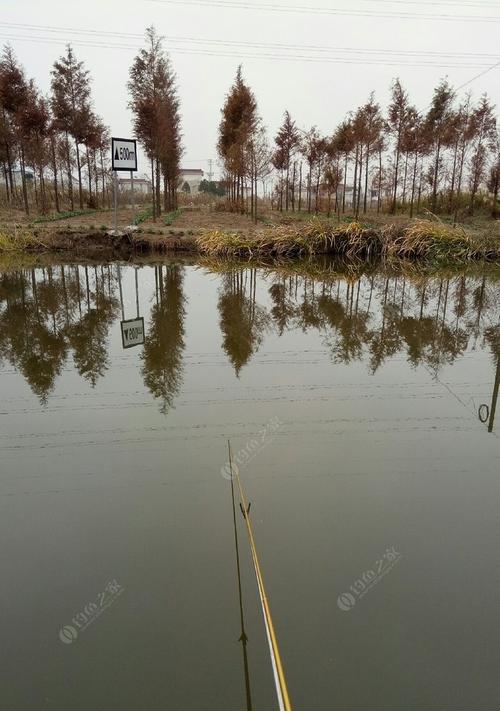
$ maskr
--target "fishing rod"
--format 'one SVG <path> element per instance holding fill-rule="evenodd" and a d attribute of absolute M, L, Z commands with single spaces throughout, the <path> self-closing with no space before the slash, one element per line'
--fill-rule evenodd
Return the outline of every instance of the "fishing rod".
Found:
<path fill-rule="evenodd" d="M 259 561 L 250 516 L 250 505 L 246 505 L 246 499 L 237 466 L 234 470 L 240 494 L 240 507 L 246 524 L 253 564 L 257 582 L 271 660 L 276 691 L 280 711 L 293 711 L 289 695 L 282 662 L 268 600 Z M 230 441 L 228 439 L 228 451 L 231 482 L 233 478 L 233 470 Z"/>
<path fill-rule="evenodd" d="M 248 662 L 247 646 L 248 640 L 245 630 L 241 577 L 239 548 L 235 501 L 234 484 L 232 476 L 230 480 L 231 484 L 232 510 L 233 516 L 233 525 L 235 544 L 237 573 L 239 600 L 241 633 L 239 640 L 242 644 L 244 673 L 245 677 L 245 686 L 247 711 L 252 711 L 252 704 L 249 669 Z"/>

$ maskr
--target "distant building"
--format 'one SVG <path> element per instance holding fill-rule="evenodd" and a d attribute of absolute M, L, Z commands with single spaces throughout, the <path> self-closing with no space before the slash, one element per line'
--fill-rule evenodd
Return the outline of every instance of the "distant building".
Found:
<path fill-rule="evenodd" d="M 343 200 L 344 189 L 345 191 L 345 203 L 346 207 L 352 207 L 353 205 L 354 190 L 352 186 L 341 184 L 338 187 L 338 199 L 341 204 Z M 378 190 L 368 188 L 368 197 L 367 201 L 369 207 L 370 206 L 378 201 Z M 364 191 L 363 186 L 361 190 L 360 201 L 361 206 L 364 201 Z"/>
<path fill-rule="evenodd" d="M 203 179 L 204 175 L 204 171 L 200 169 L 181 169 L 179 174 L 178 189 L 181 191 L 186 182 L 189 186 L 191 193 L 198 192 L 200 184 Z"/>
<path fill-rule="evenodd" d="M 22 186 L 22 174 L 21 170 L 12 170 L 12 176 L 13 184 L 17 187 Z M 25 178 L 27 183 L 33 182 L 34 176 L 33 172 L 29 169 L 25 169 Z"/>
<path fill-rule="evenodd" d="M 133 181 L 129 178 L 118 178 L 119 191 L 124 192 L 131 191 L 133 186 L 134 192 L 145 195 L 151 193 L 151 181 L 146 175 L 141 175 L 136 178 L 134 177 Z"/>

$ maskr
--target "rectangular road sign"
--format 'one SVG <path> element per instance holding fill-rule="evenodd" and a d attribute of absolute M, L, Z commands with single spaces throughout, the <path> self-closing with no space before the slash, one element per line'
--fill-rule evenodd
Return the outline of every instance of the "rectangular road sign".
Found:
<path fill-rule="evenodd" d="M 112 170 L 117 171 L 137 171 L 137 156 L 136 139 L 127 139 L 112 137 L 111 141 L 112 163 Z"/>
<path fill-rule="evenodd" d="M 144 317 L 122 321 L 121 320 L 122 343 L 124 349 L 133 347 L 144 344 Z"/>

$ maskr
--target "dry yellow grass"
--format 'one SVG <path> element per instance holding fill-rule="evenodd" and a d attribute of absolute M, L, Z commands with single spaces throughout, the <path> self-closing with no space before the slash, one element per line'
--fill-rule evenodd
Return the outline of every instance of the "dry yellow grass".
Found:
<path fill-rule="evenodd" d="M 0 252 L 11 252 L 28 251 L 34 249 L 44 248 L 45 246 L 41 240 L 39 239 L 32 233 L 27 230 L 16 230 L 14 234 L 5 232 L 0 232 Z"/>
<path fill-rule="evenodd" d="M 500 255 L 499 244 L 484 245 L 466 233 L 463 229 L 428 220 L 415 221 L 406 225 L 392 224 L 379 229 L 365 226 L 358 222 L 335 224 L 326 220 L 314 219 L 302 226 L 282 225 L 266 229 L 256 235 L 245 235 L 220 231 L 208 231 L 195 241 L 202 254 L 219 257 L 300 257 L 327 254 L 337 255 L 353 259 L 369 259 L 376 256 L 388 258 L 421 259 L 432 261 L 467 261 L 481 258 L 498 259 Z"/>

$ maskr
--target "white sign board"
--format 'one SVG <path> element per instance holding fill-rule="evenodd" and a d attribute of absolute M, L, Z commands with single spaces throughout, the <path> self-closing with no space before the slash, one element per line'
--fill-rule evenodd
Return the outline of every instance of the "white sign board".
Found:
<path fill-rule="evenodd" d="M 144 344 L 144 318 L 140 317 L 135 319 L 126 320 L 121 322 L 122 342 L 124 349 Z"/>
<path fill-rule="evenodd" d="M 115 171 L 137 171 L 137 156 L 136 139 L 125 139 L 112 137 L 111 141 L 112 143 L 111 149 L 112 153 L 112 169 Z"/>

